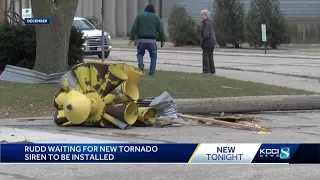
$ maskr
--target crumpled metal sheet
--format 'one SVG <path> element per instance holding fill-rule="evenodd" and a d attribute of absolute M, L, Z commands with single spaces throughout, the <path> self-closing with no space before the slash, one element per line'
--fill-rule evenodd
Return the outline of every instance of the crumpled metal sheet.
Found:
<path fill-rule="evenodd" d="M 30 83 L 34 84 L 41 83 L 58 83 L 63 75 L 66 73 L 64 72 L 60 73 L 56 73 L 47 75 L 47 74 L 32 70 L 24 68 L 8 65 L 7 64 L 4 70 L 0 76 L 0 80 L 5 81 L 23 83 Z"/>
<path fill-rule="evenodd" d="M 159 116 L 164 116 L 172 118 L 178 118 L 178 111 L 172 97 L 171 96 L 167 91 L 165 91 L 159 96 L 154 98 L 149 105 L 151 107 L 155 108 L 157 111 Z"/>

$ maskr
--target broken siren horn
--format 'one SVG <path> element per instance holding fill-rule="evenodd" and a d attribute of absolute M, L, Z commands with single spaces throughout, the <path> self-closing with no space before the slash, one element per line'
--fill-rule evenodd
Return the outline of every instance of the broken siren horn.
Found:
<path fill-rule="evenodd" d="M 138 121 L 139 121 L 144 124 L 147 125 L 152 125 L 156 123 L 158 116 L 158 114 L 155 108 L 149 107 L 139 107 L 138 110 Z"/>
<path fill-rule="evenodd" d="M 136 103 L 132 102 L 127 102 L 129 103 L 117 104 L 107 105 L 105 109 L 105 113 L 104 118 L 111 122 L 113 124 L 117 126 L 122 129 L 124 129 L 132 125 L 137 121 L 138 115 L 138 107 Z"/>
<path fill-rule="evenodd" d="M 119 104 L 131 101 L 137 101 L 139 98 L 139 92 L 138 87 L 134 84 L 128 81 L 125 81 L 112 91 L 104 97 L 104 102 L 107 104 Z"/>
<path fill-rule="evenodd" d="M 99 90 L 102 95 L 107 95 L 116 88 L 123 82 L 127 80 L 128 78 L 128 77 L 122 69 L 115 65 L 109 65 L 108 70 L 109 70 L 107 74 L 105 74 L 104 83 L 103 81 L 102 85 L 101 85 Z"/>

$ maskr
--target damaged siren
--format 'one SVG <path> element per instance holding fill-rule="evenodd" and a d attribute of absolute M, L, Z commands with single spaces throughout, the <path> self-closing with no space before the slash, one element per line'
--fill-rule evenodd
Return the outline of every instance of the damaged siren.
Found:
<path fill-rule="evenodd" d="M 166 92 L 156 98 L 148 100 L 139 100 L 140 95 L 138 85 L 143 74 L 143 72 L 130 65 L 124 64 L 110 64 L 99 62 L 86 62 L 75 66 L 61 78 L 60 83 L 61 89 L 57 91 L 54 97 L 54 106 L 56 110 L 54 117 L 54 122 L 60 126 L 76 126 L 78 125 L 104 127 L 117 127 L 123 129 L 132 126 L 151 126 L 155 124 L 159 116 L 168 116 L 172 118 L 177 118 L 177 112 L 172 97 Z"/>

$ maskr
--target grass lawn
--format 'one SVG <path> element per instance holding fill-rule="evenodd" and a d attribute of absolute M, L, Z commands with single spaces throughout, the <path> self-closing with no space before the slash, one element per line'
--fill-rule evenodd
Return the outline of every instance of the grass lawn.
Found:
<path fill-rule="evenodd" d="M 264 84 L 229 79 L 221 77 L 191 73 L 174 72 L 164 71 L 157 71 L 156 76 L 152 78 L 147 76 L 143 77 L 140 86 L 139 85 L 141 97 L 151 97 L 160 95 L 163 91 L 167 91 L 175 98 L 194 98 L 217 97 L 248 96 L 275 95 L 288 95 L 309 94 L 313 94 L 312 92 L 268 85 Z M 56 84 L 28 84 L 12 83 L 0 81 L 0 97 L 1 101 L 0 106 L 0 118 L 19 117 L 28 116 L 26 117 L 37 116 L 47 116 L 53 114 L 53 95 L 60 87 Z"/>

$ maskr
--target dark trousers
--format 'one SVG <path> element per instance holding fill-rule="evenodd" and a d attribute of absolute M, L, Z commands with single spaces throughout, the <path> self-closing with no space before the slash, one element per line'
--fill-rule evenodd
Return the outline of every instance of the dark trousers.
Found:
<path fill-rule="evenodd" d="M 216 73 L 215 67 L 213 59 L 213 55 L 214 47 L 204 47 L 203 50 L 202 58 L 203 60 L 203 73 L 209 73 L 213 74 Z"/>

